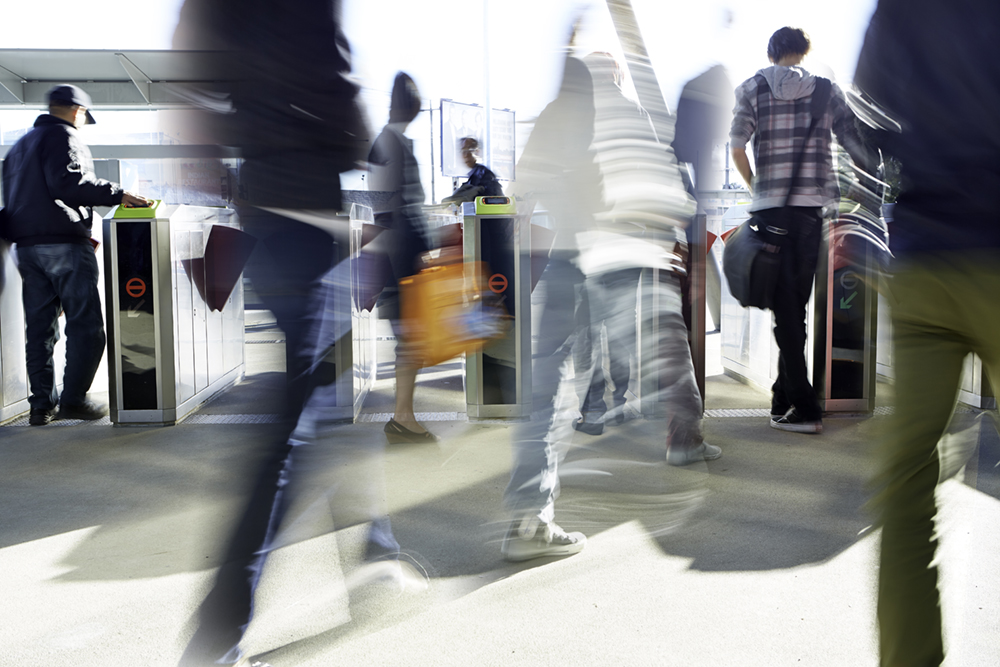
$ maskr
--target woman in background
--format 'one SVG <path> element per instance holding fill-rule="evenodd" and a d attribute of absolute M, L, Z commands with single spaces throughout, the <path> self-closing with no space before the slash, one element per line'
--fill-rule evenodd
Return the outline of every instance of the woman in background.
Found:
<path fill-rule="evenodd" d="M 383 234 L 390 272 L 378 301 L 379 317 L 391 320 L 397 340 L 396 355 L 396 400 L 394 416 L 386 425 L 385 432 L 389 443 L 411 443 L 434 442 L 437 438 L 416 421 L 413 409 L 413 396 L 417 372 L 422 364 L 415 351 L 407 342 L 405 329 L 401 324 L 398 283 L 400 279 L 416 274 L 420 270 L 421 256 L 431 248 L 422 207 L 425 200 L 417 162 L 412 149 L 412 140 L 404 136 L 405 129 L 420 113 L 421 99 L 417 86 L 409 75 L 400 71 L 395 78 L 391 95 L 389 122 L 374 142 L 369 158 L 371 173 L 370 190 L 393 193 L 387 204 L 375 217 L 376 223 L 384 227 Z"/>

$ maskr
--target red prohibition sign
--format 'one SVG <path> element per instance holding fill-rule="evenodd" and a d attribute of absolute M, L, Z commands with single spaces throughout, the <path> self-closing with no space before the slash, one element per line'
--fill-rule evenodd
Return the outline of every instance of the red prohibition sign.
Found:
<path fill-rule="evenodd" d="M 502 274 L 498 273 L 492 275 L 489 279 L 488 284 L 490 289 L 495 293 L 502 293 L 508 287 L 508 279 Z"/>
<path fill-rule="evenodd" d="M 146 291 L 146 285 L 144 281 L 139 278 L 131 278 L 126 284 L 126 292 L 131 296 L 137 298 L 143 296 Z"/>

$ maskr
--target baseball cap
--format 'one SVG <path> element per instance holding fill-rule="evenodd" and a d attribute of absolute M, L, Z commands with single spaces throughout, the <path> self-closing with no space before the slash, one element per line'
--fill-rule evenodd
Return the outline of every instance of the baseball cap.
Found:
<path fill-rule="evenodd" d="M 47 92 L 47 100 L 49 104 L 56 103 L 61 103 L 67 105 L 77 105 L 86 108 L 87 125 L 96 123 L 89 109 L 92 105 L 92 101 L 89 95 L 83 90 L 76 86 L 68 84 L 62 84 L 54 87 Z"/>

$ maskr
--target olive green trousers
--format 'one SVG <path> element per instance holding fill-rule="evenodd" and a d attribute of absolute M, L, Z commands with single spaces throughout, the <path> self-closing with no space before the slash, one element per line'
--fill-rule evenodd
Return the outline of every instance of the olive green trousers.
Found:
<path fill-rule="evenodd" d="M 1000 384 L 1000 253 L 966 252 L 911 260 L 896 265 L 891 288 L 896 404 L 889 433 L 880 447 L 874 506 L 882 528 L 878 599 L 881 666 L 886 667 L 927 667 L 940 665 L 944 656 L 937 568 L 931 566 L 937 542 L 933 523 L 937 510 L 935 496 L 940 467 L 937 446 L 954 413 L 964 360 L 971 351 L 980 356 L 994 387 Z"/>

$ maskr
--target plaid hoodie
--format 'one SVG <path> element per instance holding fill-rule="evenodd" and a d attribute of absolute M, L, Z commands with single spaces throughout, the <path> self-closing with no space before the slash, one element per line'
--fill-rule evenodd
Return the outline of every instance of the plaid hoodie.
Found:
<path fill-rule="evenodd" d="M 735 92 L 736 102 L 730 135 L 732 148 L 744 148 L 752 136 L 755 167 L 752 212 L 782 206 L 789 191 L 793 162 L 801 149 L 803 140 L 811 122 L 810 106 L 816 78 L 800 67 L 785 67 L 776 65 L 761 70 L 738 86 Z M 819 119 L 802 157 L 802 163 L 788 205 L 804 207 L 821 207 L 839 199 L 839 190 L 832 166 L 831 133 L 835 134 L 839 142 L 853 156 L 864 155 L 863 148 L 854 123 L 854 117 L 839 86 L 833 83 L 827 112 Z M 761 84 L 766 81 L 770 90 Z"/>

